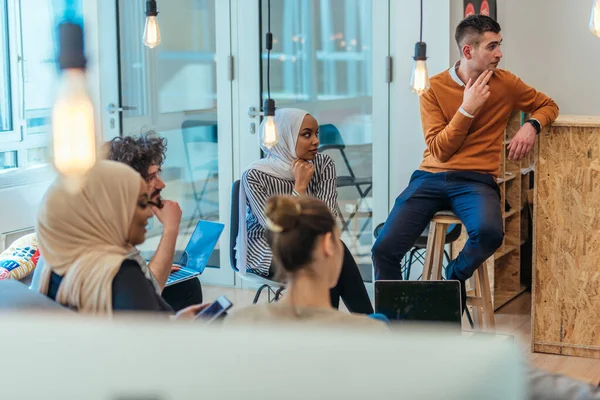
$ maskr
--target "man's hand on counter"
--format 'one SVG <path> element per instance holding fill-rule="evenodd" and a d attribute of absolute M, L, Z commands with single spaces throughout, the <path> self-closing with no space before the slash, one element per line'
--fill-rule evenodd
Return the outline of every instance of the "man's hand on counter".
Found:
<path fill-rule="evenodd" d="M 509 154 L 508 158 L 512 161 L 519 161 L 525 157 L 533 149 L 536 139 L 537 133 L 535 128 L 529 123 L 525 123 L 517 132 L 510 142 L 507 148 L 509 150 Z"/>

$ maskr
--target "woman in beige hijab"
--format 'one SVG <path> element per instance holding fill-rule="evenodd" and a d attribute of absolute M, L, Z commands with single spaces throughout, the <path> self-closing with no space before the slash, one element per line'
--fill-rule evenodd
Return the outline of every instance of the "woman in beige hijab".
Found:
<path fill-rule="evenodd" d="M 145 182 L 137 172 L 124 164 L 111 161 L 100 161 L 91 171 L 81 191 L 71 195 L 59 179 L 51 186 L 42 201 L 37 220 L 37 231 L 41 255 L 47 264 L 40 277 L 39 290 L 60 303 L 84 313 L 112 315 L 113 310 L 173 311 L 162 299 L 151 282 L 141 269 L 135 246 L 144 242 L 148 220 L 152 215 Z M 182 310 L 178 315 L 188 319 L 204 307 L 199 305 Z"/>

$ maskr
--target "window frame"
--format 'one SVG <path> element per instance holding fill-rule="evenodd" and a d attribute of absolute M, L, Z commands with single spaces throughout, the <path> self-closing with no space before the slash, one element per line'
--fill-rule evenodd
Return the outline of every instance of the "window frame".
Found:
<path fill-rule="evenodd" d="M 19 46 L 20 38 L 20 22 L 16 0 L 0 0 L 0 7 L 6 4 L 6 18 L 8 34 L 7 38 L 5 39 L 8 46 L 8 62 L 10 85 L 10 109 L 12 120 L 12 129 L 7 131 L 0 132 L 0 149 L 3 144 L 16 142 L 22 140 L 22 110 L 19 109 L 22 102 L 22 89 L 25 82 L 21 79 L 23 75 L 19 72 L 21 65 L 20 60 L 21 54 Z"/>
<path fill-rule="evenodd" d="M 11 96 L 12 130 L 0 132 L 0 152 L 17 151 L 17 168 L 0 172 L 0 189 L 31 184 L 46 181 L 53 178 L 53 169 L 50 162 L 32 166 L 28 165 L 27 150 L 46 146 L 51 153 L 51 127 L 45 128 L 35 127 L 28 129 L 27 125 L 25 105 L 25 80 L 21 6 L 20 0 L 0 0 L 0 7 L 6 4 L 6 16 L 8 24 L 8 36 L 5 40 L 8 44 L 8 53 L 11 87 Z"/>

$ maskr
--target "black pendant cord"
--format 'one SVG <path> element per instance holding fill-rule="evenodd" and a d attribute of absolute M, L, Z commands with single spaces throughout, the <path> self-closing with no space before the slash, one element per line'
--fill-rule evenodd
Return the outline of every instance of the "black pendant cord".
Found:
<path fill-rule="evenodd" d="M 266 39 L 267 59 L 267 87 L 268 97 L 270 100 L 270 55 L 272 48 L 272 44 L 271 21 L 271 0 L 268 0 L 267 24 L 267 30 L 268 30 Z"/>
<path fill-rule="evenodd" d="M 420 42 L 424 41 L 423 40 L 423 0 L 421 0 L 420 3 Z"/>

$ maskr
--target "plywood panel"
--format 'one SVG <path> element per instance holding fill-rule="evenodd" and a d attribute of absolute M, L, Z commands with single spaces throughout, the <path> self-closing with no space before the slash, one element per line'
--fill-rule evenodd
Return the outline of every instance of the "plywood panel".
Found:
<path fill-rule="evenodd" d="M 503 292 L 507 293 L 520 291 L 520 248 L 516 248 L 515 250 L 496 260 L 495 261 L 495 288 L 496 292 Z"/>
<path fill-rule="evenodd" d="M 553 124 L 554 127 L 579 127 L 598 128 L 600 125 L 600 116 L 584 116 L 562 115 L 557 118 Z"/>
<path fill-rule="evenodd" d="M 505 219 L 505 240 L 506 246 L 518 248 L 516 250 L 520 250 L 521 241 L 520 240 L 521 223 L 520 216 L 520 212 L 510 216 Z M 516 264 L 520 264 L 520 260 L 516 260 Z"/>
<path fill-rule="evenodd" d="M 568 344 L 563 342 L 564 343 L 548 344 L 542 344 L 536 343 L 533 348 L 533 352 L 537 352 L 551 354 L 557 354 L 565 356 L 572 356 L 592 358 L 600 358 L 600 348 L 592 349 L 585 346 L 578 346 L 572 347 Z"/>
<path fill-rule="evenodd" d="M 548 133 L 542 134 L 540 138 L 535 188 L 536 192 L 534 215 L 535 237 L 534 314 L 532 325 L 533 348 L 540 351 L 600 358 L 600 124 L 597 128 L 583 127 L 553 126 Z"/>
<path fill-rule="evenodd" d="M 529 230 L 529 221 L 530 215 L 529 196 L 528 194 L 530 190 L 532 185 L 530 183 L 531 176 L 531 172 L 523 175 L 522 174 L 521 183 L 521 244 L 525 243 L 529 238 L 530 233 Z"/>
<path fill-rule="evenodd" d="M 505 150 L 505 179 L 508 179 L 507 180 L 512 177 L 519 176 L 521 175 L 521 161 L 510 160 L 509 157 L 510 152 L 507 147 Z"/>
<path fill-rule="evenodd" d="M 519 172 L 518 179 L 514 179 L 506 182 L 505 197 L 505 206 L 504 210 L 505 219 L 510 212 L 510 216 L 511 215 L 521 210 L 521 177 Z"/>

